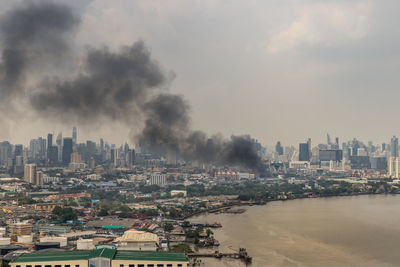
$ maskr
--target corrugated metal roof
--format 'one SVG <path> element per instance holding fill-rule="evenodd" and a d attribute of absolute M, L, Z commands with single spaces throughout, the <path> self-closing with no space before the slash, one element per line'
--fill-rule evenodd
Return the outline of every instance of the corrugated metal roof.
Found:
<path fill-rule="evenodd" d="M 22 262 L 32 262 L 63 261 L 86 260 L 93 258 L 102 257 L 116 260 L 120 260 L 157 261 L 175 261 L 184 262 L 188 261 L 185 253 L 156 252 L 136 251 L 118 251 L 113 249 L 104 248 L 90 251 L 73 251 L 65 252 L 43 253 L 29 253 L 23 254 L 14 261 L 15 263 Z"/>
<path fill-rule="evenodd" d="M 14 261 L 15 262 L 34 262 L 55 261 L 77 260 L 88 260 L 89 258 L 90 251 L 74 251 L 72 252 L 68 252 L 46 253 L 31 253 L 23 254 Z"/>
<path fill-rule="evenodd" d="M 116 252 L 116 250 L 114 249 L 104 248 L 100 248 L 102 249 L 96 249 L 91 252 L 89 256 L 89 258 L 95 258 L 100 257 L 107 258 L 111 259 L 115 257 L 114 256 Z"/>

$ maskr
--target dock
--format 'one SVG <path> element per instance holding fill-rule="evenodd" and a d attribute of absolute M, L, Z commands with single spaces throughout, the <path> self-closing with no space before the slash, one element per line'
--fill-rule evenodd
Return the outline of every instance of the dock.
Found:
<path fill-rule="evenodd" d="M 217 251 L 216 251 L 213 253 L 189 253 L 186 255 L 190 258 L 196 258 L 207 257 L 220 258 L 218 259 L 225 258 L 230 258 L 239 259 L 247 263 L 251 263 L 252 261 L 252 259 L 248 254 L 245 248 L 239 248 L 239 252 L 237 253 L 224 253 Z"/>

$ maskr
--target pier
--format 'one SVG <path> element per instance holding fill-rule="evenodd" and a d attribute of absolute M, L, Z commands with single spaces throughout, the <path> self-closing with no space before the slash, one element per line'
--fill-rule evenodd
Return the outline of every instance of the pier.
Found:
<path fill-rule="evenodd" d="M 216 251 L 213 253 L 189 253 L 186 255 L 190 258 L 191 258 L 212 257 L 221 259 L 222 258 L 230 258 L 239 259 L 247 263 L 251 263 L 252 261 L 252 259 L 248 254 L 245 248 L 239 248 L 239 252 L 237 253 L 224 253 L 217 251 Z"/>

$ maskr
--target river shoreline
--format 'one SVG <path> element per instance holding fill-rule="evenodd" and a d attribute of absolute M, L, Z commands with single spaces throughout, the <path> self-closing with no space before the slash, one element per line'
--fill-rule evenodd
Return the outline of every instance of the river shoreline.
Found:
<path fill-rule="evenodd" d="M 340 194 L 336 195 L 314 196 L 305 196 L 293 198 L 281 199 L 271 199 L 263 201 L 246 202 L 230 203 L 217 208 L 213 208 L 205 210 L 195 212 L 180 219 L 178 220 L 185 220 L 198 216 L 209 213 L 216 213 L 225 209 L 229 209 L 235 207 L 257 206 L 257 205 L 261 206 L 266 205 L 270 202 L 274 202 L 281 201 L 281 202 L 302 199 L 308 199 L 327 198 L 348 197 L 353 196 L 357 196 L 380 195 L 399 195 L 400 193 L 396 193 L 392 192 L 388 193 L 387 192 L 385 193 L 362 193 Z"/>
<path fill-rule="evenodd" d="M 218 221 L 224 226 L 214 231 L 215 238 L 220 241 L 221 245 L 218 250 L 224 252 L 229 252 L 240 247 L 246 248 L 253 260 L 252 267 L 259 267 L 344 266 L 360 267 L 365 266 L 380 266 L 391 267 L 398 266 L 400 256 L 397 252 L 397 248 L 400 244 L 400 216 L 397 212 L 400 208 L 400 199 L 398 194 L 353 194 L 343 198 L 325 197 L 288 202 L 272 200 L 270 205 L 263 205 L 248 207 L 244 216 L 225 213 L 211 213 L 193 217 L 190 221 L 203 223 L 211 221 Z M 224 267 L 243 266 L 243 262 L 236 260 L 223 260 L 203 259 L 203 266 Z"/>

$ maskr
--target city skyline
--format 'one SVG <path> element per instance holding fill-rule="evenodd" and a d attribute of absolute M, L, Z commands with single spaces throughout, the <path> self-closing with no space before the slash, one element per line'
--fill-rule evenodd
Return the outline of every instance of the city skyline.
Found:
<path fill-rule="evenodd" d="M 285 143 L 295 144 L 308 137 L 320 143 L 327 131 L 346 140 L 356 137 L 362 140 L 385 141 L 388 136 L 400 133 L 400 127 L 393 123 L 386 123 L 387 120 L 395 120 L 397 91 L 398 78 L 395 69 L 398 53 L 395 47 L 399 39 L 398 33 L 388 26 L 397 18 L 393 11 L 399 4 L 391 0 L 388 5 L 380 6 L 374 1 L 303 1 L 299 3 L 284 1 L 277 5 L 273 2 L 241 3 L 196 2 L 192 5 L 178 1 L 168 5 L 163 4 L 116 2 L 98 1 L 68 1 L 82 16 L 81 25 L 76 34 L 76 47 L 87 44 L 97 47 L 107 44 L 112 50 L 142 39 L 149 48 L 154 58 L 160 62 L 163 68 L 174 73 L 170 86 L 171 92 L 185 95 L 191 107 L 193 129 L 201 129 L 210 134 L 221 132 L 224 136 L 250 134 L 264 144 L 273 145 L 279 140 Z M 69 128 L 77 124 L 50 122 L 23 109 L 22 115 L 3 116 L 0 138 L 17 143 L 26 143 L 31 138 L 46 134 L 43 130 L 55 123 L 57 129 Z M 86 139 L 95 139 L 99 131 L 109 140 L 116 143 L 130 141 L 131 130 L 122 124 L 106 121 L 87 126 Z M 4 0 L 2 15 L 20 2 Z M 225 31 L 235 15 L 241 18 L 232 22 L 236 32 Z M 325 16 L 327 23 L 318 27 L 314 24 L 321 16 Z M 120 18 L 111 24 L 103 24 L 116 14 Z M 149 20 L 149 14 L 161 15 L 157 21 Z M 385 42 L 380 42 L 381 31 L 385 33 Z M 274 17 L 278 14 L 286 14 L 278 20 Z M 215 27 L 208 27 L 208 21 L 212 21 Z M 119 135 L 114 134 L 115 127 L 119 129 Z M 138 132 L 142 126 L 138 124 L 136 128 Z M 27 138 L 26 132 L 33 135 Z"/>

